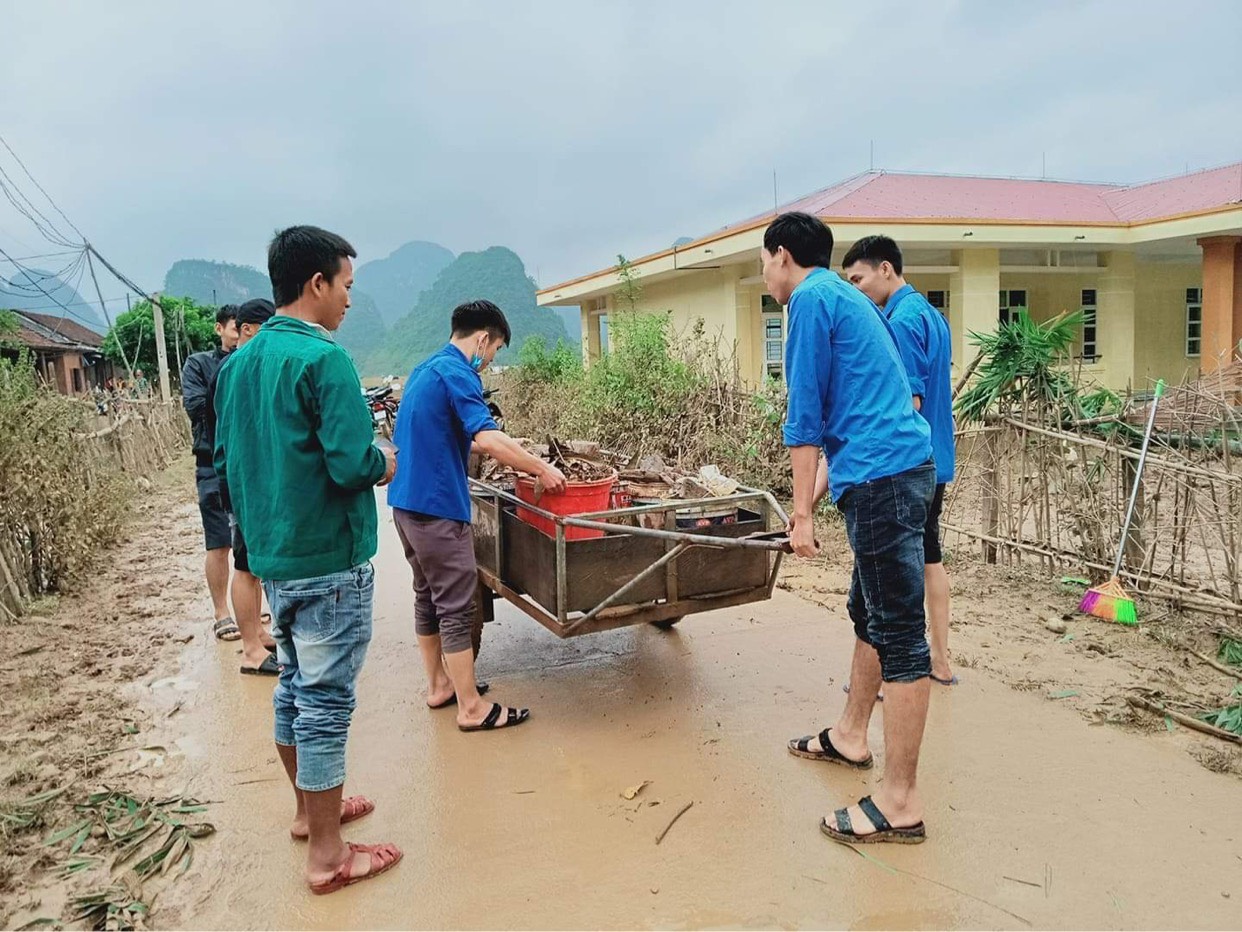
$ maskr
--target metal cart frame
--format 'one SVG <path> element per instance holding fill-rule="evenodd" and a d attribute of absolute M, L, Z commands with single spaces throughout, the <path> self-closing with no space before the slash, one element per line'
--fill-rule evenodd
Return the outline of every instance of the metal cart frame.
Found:
<path fill-rule="evenodd" d="M 790 552 L 784 530 L 788 517 L 774 497 L 766 491 L 741 487 L 734 495 L 708 499 L 676 500 L 569 516 L 557 515 L 523 501 L 509 492 L 472 478 L 469 485 L 475 514 L 473 529 L 479 579 L 479 596 L 476 602 L 477 624 L 492 620 L 494 597 L 503 597 L 562 639 L 646 622 L 668 627 L 686 615 L 770 599 L 784 553 Z M 676 511 L 718 505 L 737 505 L 741 519 L 736 523 L 680 531 L 676 526 Z M 635 527 L 611 521 L 664 512 L 665 528 Z M 544 518 L 556 527 L 553 537 L 516 517 L 516 506 Z M 568 527 L 604 532 L 602 537 L 586 540 L 568 539 Z"/>

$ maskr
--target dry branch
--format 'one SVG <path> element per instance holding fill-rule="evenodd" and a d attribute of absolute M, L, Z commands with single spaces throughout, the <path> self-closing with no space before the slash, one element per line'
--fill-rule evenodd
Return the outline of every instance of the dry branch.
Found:
<path fill-rule="evenodd" d="M 1138 696 L 1128 696 L 1127 701 L 1130 705 L 1156 714 L 1165 716 L 1187 728 L 1236 744 L 1242 744 L 1242 736 L 1216 727 L 1187 715 L 1171 710 L 1160 704 Z"/>

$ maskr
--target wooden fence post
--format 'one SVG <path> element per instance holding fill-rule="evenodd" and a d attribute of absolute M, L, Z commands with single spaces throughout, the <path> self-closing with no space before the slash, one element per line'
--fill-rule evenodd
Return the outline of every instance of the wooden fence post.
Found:
<path fill-rule="evenodd" d="M 985 437 L 985 468 L 983 472 L 982 511 L 983 533 L 992 540 L 980 540 L 984 562 L 991 564 L 996 564 L 998 550 L 994 540 L 999 538 L 999 446 L 996 433 L 988 433 Z"/>

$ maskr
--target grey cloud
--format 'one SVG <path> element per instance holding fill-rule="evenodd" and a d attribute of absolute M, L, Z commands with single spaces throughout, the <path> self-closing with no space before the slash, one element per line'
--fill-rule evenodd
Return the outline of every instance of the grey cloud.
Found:
<path fill-rule="evenodd" d="M 152 288 L 176 258 L 201 257 L 260 265 L 271 230 L 291 222 L 318 222 L 351 237 L 364 259 L 385 254 L 408 239 L 433 239 L 458 252 L 499 243 L 513 247 L 546 284 L 709 230 L 770 207 L 773 169 L 784 201 L 865 169 L 873 140 L 878 168 L 1038 175 L 1044 154 L 1053 177 L 1133 181 L 1242 158 L 1242 67 L 1233 47 L 1242 31 L 1242 6 L 1229 0 L 1180 2 L 1173 17 L 1128 2 L 990 3 L 831 3 L 809 2 L 432 4 L 353 3 L 28 3 L 6 6 L 6 32 L 18 37 L 0 58 L 0 129 L 101 251 Z M 0 244 L 39 240 L 6 206 L 0 212 Z"/>

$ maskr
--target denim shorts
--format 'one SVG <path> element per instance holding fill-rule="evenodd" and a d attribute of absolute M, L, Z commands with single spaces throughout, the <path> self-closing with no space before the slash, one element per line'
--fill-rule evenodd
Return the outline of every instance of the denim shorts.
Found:
<path fill-rule="evenodd" d="M 273 616 L 272 634 L 277 646 L 277 659 L 283 667 L 274 694 L 276 744 L 298 748 L 297 788 L 315 793 L 343 785 L 345 778 L 345 747 L 355 701 L 355 686 L 372 634 L 374 571 L 369 562 L 346 571 L 307 579 L 263 582 Z"/>
<path fill-rule="evenodd" d="M 858 639 L 874 647 L 879 655 L 884 682 L 912 682 L 931 674 L 924 607 L 924 534 L 936 487 L 934 464 L 930 463 L 896 475 L 866 482 L 848 490 L 837 503 L 845 518 L 848 538 L 855 557 L 847 608 Z"/>

